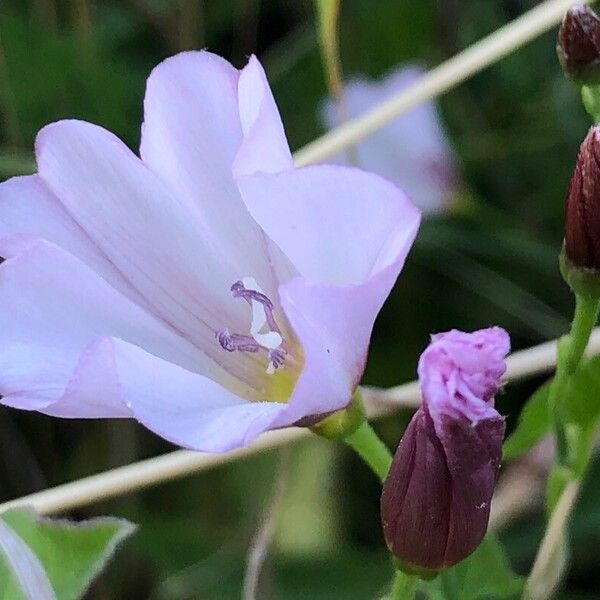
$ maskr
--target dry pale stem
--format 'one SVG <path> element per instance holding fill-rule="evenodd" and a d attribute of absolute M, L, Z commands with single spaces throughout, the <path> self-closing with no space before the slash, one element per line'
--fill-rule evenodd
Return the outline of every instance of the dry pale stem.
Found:
<path fill-rule="evenodd" d="M 247 560 L 247 566 L 244 579 L 242 595 L 242 600 L 256 600 L 258 591 L 261 572 L 266 559 L 278 516 L 283 502 L 287 485 L 291 451 L 290 447 L 284 447 L 280 452 L 280 460 L 278 465 L 272 494 L 264 513 L 260 524 L 250 545 Z"/>
<path fill-rule="evenodd" d="M 451 89 L 487 67 L 498 61 L 559 23 L 568 9 L 573 4 L 573 0 L 547 0 L 521 16 L 430 71 L 413 85 L 384 101 L 361 116 L 345 123 L 309 144 L 295 153 L 295 163 L 300 166 L 323 161 L 334 156 L 366 137 L 392 120 L 420 103 L 438 96 Z M 583 3 L 589 3 L 593 0 L 584 0 Z"/>
<path fill-rule="evenodd" d="M 572 481 L 565 488 L 553 512 L 530 574 L 528 578 L 523 596 L 524 600 L 545 600 L 551 597 L 558 585 L 564 571 L 565 561 L 565 542 L 566 528 L 580 488 L 580 482 Z"/>

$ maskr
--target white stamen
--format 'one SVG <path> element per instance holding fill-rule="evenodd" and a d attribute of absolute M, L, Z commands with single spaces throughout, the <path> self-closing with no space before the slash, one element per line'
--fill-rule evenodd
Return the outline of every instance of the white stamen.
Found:
<path fill-rule="evenodd" d="M 283 339 L 273 315 L 273 306 L 271 301 L 264 293 L 253 277 L 244 277 L 241 281 L 235 282 L 231 287 L 232 296 L 244 298 L 250 304 L 252 315 L 249 336 L 244 334 L 232 333 L 226 328 L 216 332 L 216 337 L 220 345 L 226 350 L 230 352 L 238 350 L 249 352 L 256 352 L 260 349 L 267 351 L 269 362 L 266 370 L 266 374 L 272 374 L 283 365 L 287 351 L 282 347 Z"/>
<path fill-rule="evenodd" d="M 264 332 L 264 329 L 267 325 L 267 318 L 265 306 L 257 301 L 251 301 L 252 313 L 252 320 L 250 328 L 250 334 L 258 344 L 270 350 L 273 350 L 280 347 L 283 341 L 282 336 L 277 332 L 268 330 Z M 242 279 L 242 283 L 246 289 L 254 291 L 265 294 L 254 278 L 249 276 Z M 266 373 L 274 372 L 275 368 L 271 361 Z"/>
<path fill-rule="evenodd" d="M 251 334 L 255 341 L 262 346 L 270 350 L 278 349 L 281 345 L 283 340 L 281 335 L 276 332 L 270 331 L 266 333 L 255 333 L 251 331 Z"/>
<path fill-rule="evenodd" d="M 251 335 L 255 338 L 258 343 L 262 343 L 255 337 L 267 323 L 266 313 L 263 305 L 256 301 L 251 301 L 252 315 L 250 330 Z M 256 291 L 260 293 L 264 293 L 256 281 L 253 277 L 245 277 L 241 280 L 246 289 Z"/>

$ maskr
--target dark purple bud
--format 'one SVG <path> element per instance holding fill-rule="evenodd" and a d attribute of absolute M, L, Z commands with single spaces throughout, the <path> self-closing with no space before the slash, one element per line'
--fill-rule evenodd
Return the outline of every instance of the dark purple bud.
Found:
<path fill-rule="evenodd" d="M 405 570 L 422 574 L 433 574 L 462 560 L 475 550 L 485 535 L 489 517 L 490 505 L 501 459 L 501 450 L 505 427 L 504 420 L 493 407 L 494 397 L 505 369 L 504 358 L 509 350 L 509 335 L 501 328 L 490 328 L 469 334 L 456 331 L 435 335 L 418 363 L 423 403 L 411 421 L 399 445 L 383 489 L 381 500 L 381 513 L 384 535 L 389 548 Z"/>
<path fill-rule="evenodd" d="M 580 148 L 573 174 L 568 187 L 565 205 L 565 235 L 563 249 L 560 256 L 560 266 L 562 275 L 575 293 L 581 295 L 600 298 L 600 126 L 594 126 L 589 131 Z"/>
<path fill-rule="evenodd" d="M 574 5 L 569 9 L 564 18 L 558 34 L 557 51 L 559 60 L 566 74 L 577 83 L 592 85 L 600 84 L 600 19 L 587 5 Z"/>
<path fill-rule="evenodd" d="M 600 270 L 600 127 L 596 126 L 590 129 L 580 148 L 573 174 L 570 181 L 567 193 L 565 207 L 565 254 L 570 263 L 575 267 Z"/>

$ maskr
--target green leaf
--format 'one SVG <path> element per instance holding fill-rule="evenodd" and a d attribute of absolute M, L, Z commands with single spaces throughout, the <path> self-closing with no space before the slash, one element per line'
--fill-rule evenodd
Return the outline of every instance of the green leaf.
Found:
<path fill-rule="evenodd" d="M 583 467 L 587 462 L 591 438 L 600 420 L 600 355 L 583 363 L 571 379 L 563 403 L 567 434 L 575 468 Z M 548 432 L 551 426 L 548 408 L 548 398 L 551 379 L 538 389 L 528 400 L 521 412 L 517 427 L 504 443 L 503 456 L 505 460 L 510 460 L 526 452 Z"/>
<path fill-rule="evenodd" d="M 517 598 L 522 591 L 524 580 L 513 572 L 507 562 L 502 548 L 494 536 L 488 534 L 479 547 L 474 553 L 462 562 L 443 572 L 435 579 L 428 582 L 422 581 L 419 585 L 421 590 L 425 592 L 430 600 L 480 600 L 492 598 L 499 600 Z"/>
<path fill-rule="evenodd" d="M 28 600 L 56 600 L 56 596 L 45 571 L 38 558 L 27 545 L 4 521 L 0 518 L 0 554 L 4 561 L 4 573 L 0 574 L 0 584 L 2 588 L 1 593 L 4 597 L 7 586 L 16 587 L 20 595 L 24 596 Z"/>
<path fill-rule="evenodd" d="M 548 408 L 548 398 L 551 380 L 545 383 L 529 398 L 521 412 L 517 426 L 511 435 L 506 440 L 503 447 L 503 456 L 504 460 L 509 460 L 517 457 L 524 453 L 536 444 L 550 428 L 550 418 Z"/>
<path fill-rule="evenodd" d="M 92 581 L 102 569 L 114 552 L 118 544 L 132 533 L 136 527 L 129 522 L 121 519 L 105 517 L 78 523 L 74 523 L 64 520 L 53 520 L 39 517 L 26 509 L 13 509 L 2 514 L 1 519 L 31 550 L 44 568 L 58 600 L 74 600 L 81 597 Z M 20 592 L 8 566 L 0 555 L 0 600 L 22 600 L 27 597 Z"/>
<path fill-rule="evenodd" d="M 590 458 L 596 431 L 600 422 L 600 357 L 598 356 L 584 362 L 570 380 L 566 396 L 563 403 L 566 433 L 571 467 L 580 475 L 584 473 Z"/>

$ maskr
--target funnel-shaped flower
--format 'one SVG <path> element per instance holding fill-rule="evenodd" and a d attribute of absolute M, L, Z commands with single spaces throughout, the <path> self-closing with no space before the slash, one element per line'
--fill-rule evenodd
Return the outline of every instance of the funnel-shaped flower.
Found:
<path fill-rule="evenodd" d="M 454 155 L 443 129 L 435 104 L 431 101 L 422 103 L 362 140 L 354 147 L 353 152 L 338 158 L 341 162 L 347 162 L 348 158 L 356 158 L 357 165 L 386 177 L 404 189 L 419 208 L 425 213 L 440 211 L 447 207 L 457 187 L 458 178 Z M 356 117 L 414 83 L 425 71 L 416 65 L 405 65 L 392 72 L 380 81 L 372 81 L 362 78 L 353 78 L 343 85 L 343 96 L 349 117 Z M 334 102 L 329 100 L 323 105 L 322 114 L 325 125 L 330 128 L 339 124 L 338 112 Z"/>
<path fill-rule="evenodd" d="M 435 572 L 459 562 L 476 549 L 485 534 L 489 516 L 490 504 L 501 458 L 501 448 L 505 425 L 503 419 L 493 406 L 500 379 L 505 370 L 504 358 L 509 350 L 509 336 L 502 328 L 492 328 L 469 333 L 453 331 L 432 336 L 432 341 L 421 357 L 418 368 L 422 395 L 422 405 L 411 421 L 400 443 L 384 486 L 381 501 L 381 512 L 384 535 L 389 548 L 408 571 Z"/>
<path fill-rule="evenodd" d="M 189 52 L 167 59 L 152 72 L 147 85 L 140 159 L 107 130 L 82 121 L 62 121 L 43 128 L 36 141 L 37 175 L 10 180 L 0 185 L 0 271 L 0 393 L 6 405 L 63 417 L 133 417 L 176 444 L 206 451 L 224 451 L 247 443 L 265 430 L 287 426 L 311 416 L 331 412 L 347 405 L 362 373 L 373 322 L 402 267 L 419 225 L 419 214 L 399 189 L 378 177 L 358 170 L 335 166 L 294 167 L 278 112 L 260 64 L 253 57 L 242 71 L 208 52 Z"/>

